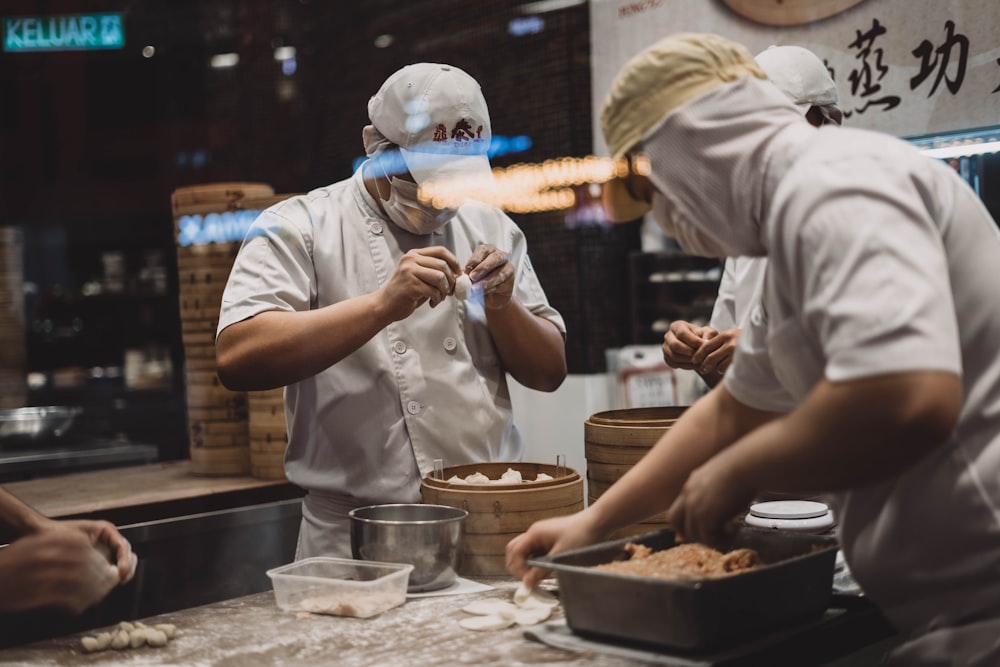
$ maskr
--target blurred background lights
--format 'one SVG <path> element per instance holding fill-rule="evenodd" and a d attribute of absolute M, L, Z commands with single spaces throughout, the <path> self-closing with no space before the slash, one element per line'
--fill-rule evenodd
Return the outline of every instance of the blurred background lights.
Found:
<path fill-rule="evenodd" d="M 210 67 L 217 69 L 221 69 L 232 68 L 238 65 L 240 58 L 237 53 L 222 53 L 213 55 L 210 60 Z"/>
<path fill-rule="evenodd" d="M 273 56 L 276 61 L 282 61 L 294 59 L 296 55 L 296 49 L 292 46 L 281 46 L 274 49 Z"/>
<path fill-rule="evenodd" d="M 528 16 L 526 17 L 520 17 L 512 19 L 508 24 L 507 32 L 511 35 L 517 37 L 533 34 L 541 33 L 544 29 L 545 23 L 543 18 L 539 16 Z"/>
<path fill-rule="evenodd" d="M 141 52 L 143 57 L 148 59 L 153 57 L 155 54 L 155 47 L 151 45 L 148 45 L 143 47 Z"/>
<path fill-rule="evenodd" d="M 390 34 L 381 34 L 375 38 L 374 43 L 374 47 L 382 49 L 387 48 L 393 44 L 395 40 L 394 36 Z"/>

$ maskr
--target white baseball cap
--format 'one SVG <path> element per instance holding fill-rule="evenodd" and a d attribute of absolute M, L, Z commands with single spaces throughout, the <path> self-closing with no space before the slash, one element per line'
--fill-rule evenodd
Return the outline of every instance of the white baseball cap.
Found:
<path fill-rule="evenodd" d="M 374 127 L 389 141 L 398 147 L 408 170 L 418 184 L 423 185 L 431 180 L 471 179 L 477 182 L 493 179 L 487 153 L 492 138 L 487 105 L 477 81 L 461 69 L 450 65 L 434 63 L 418 63 L 404 67 L 390 76 L 368 103 L 369 117 Z"/>
<path fill-rule="evenodd" d="M 838 104 L 837 87 L 825 65 L 819 57 L 807 49 L 794 45 L 776 46 L 772 45 L 754 57 L 756 61 L 769 78 L 800 110 L 804 115 L 811 106 L 821 107 Z"/>

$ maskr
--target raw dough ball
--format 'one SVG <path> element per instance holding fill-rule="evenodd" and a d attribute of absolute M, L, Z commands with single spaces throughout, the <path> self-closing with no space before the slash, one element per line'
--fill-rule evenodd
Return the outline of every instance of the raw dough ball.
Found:
<path fill-rule="evenodd" d="M 466 301 L 472 288 L 472 281 L 468 274 L 462 273 L 456 280 L 454 290 L 454 294 L 459 300 Z"/>
<path fill-rule="evenodd" d="M 94 652 L 100 650 L 98 647 L 98 640 L 94 637 L 86 636 L 81 639 L 81 644 L 85 652 Z"/>
<path fill-rule="evenodd" d="M 146 631 L 146 640 L 149 645 L 153 647 L 161 647 L 166 645 L 169 637 L 163 631 L 152 628 L 148 628 Z"/>
<path fill-rule="evenodd" d="M 129 644 L 131 648 L 138 648 L 144 645 L 147 641 L 146 628 L 137 628 L 128 633 L 129 637 Z"/>
<path fill-rule="evenodd" d="M 119 650 L 128 647 L 130 642 L 129 632 L 125 630 L 118 630 L 113 637 L 110 644 L 111 648 Z"/>
<path fill-rule="evenodd" d="M 167 639 L 171 639 L 175 637 L 176 633 L 176 626 L 173 624 L 157 624 L 153 627 L 157 630 L 164 633 Z"/>

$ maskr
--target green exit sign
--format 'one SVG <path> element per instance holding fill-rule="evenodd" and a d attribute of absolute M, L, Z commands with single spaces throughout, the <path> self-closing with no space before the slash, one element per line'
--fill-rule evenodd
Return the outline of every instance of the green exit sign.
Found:
<path fill-rule="evenodd" d="M 92 14 L 4 17 L 4 32 L 3 51 L 10 52 L 86 50 L 109 49 L 119 49 L 124 47 L 124 27 L 121 13 L 98 13 Z"/>

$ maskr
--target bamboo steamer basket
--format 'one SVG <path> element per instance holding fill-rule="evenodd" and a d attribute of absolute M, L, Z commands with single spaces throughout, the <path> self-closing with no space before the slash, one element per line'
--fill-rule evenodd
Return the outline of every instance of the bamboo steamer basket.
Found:
<path fill-rule="evenodd" d="M 569 515 L 584 508 L 583 479 L 579 473 L 567 467 L 532 462 L 494 462 L 446 467 L 442 479 L 427 477 L 421 481 L 422 502 L 461 508 L 468 511 L 458 570 L 462 576 L 482 576 L 505 575 L 506 545 L 511 539 L 527 530 L 535 521 L 556 516 Z M 539 472 L 552 476 L 553 480 L 484 484 L 448 483 L 451 476 L 464 477 L 477 471 L 496 481 L 509 467 L 520 471 L 524 480 L 533 480 Z"/>
<path fill-rule="evenodd" d="M 593 414 L 584 422 L 585 455 L 587 467 L 588 504 L 595 501 L 641 459 L 686 410 L 688 406 L 665 406 L 612 410 Z M 643 521 L 623 528 L 613 534 L 611 539 L 617 539 L 669 527 L 664 512 Z"/>
<path fill-rule="evenodd" d="M 284 468 L 284 458 L 287 445 L 287 432 L 284 403 L 284 388 L 278 389 L 248 393 L 248 421 L 251 476 L 261 479 L 286 479 Z"/>
<path fill-rule="evenodd" d="M 241 245 L 241 240 L 199 245 L 176 246 L 182 339 L 185 355 L 186 393 L 192 472 L 201 475 L 244 475 L 252 471 L 249 442 L 247 393 L 230 391 L 223 386 L 216 372 L 214 342 L 222 296 L 228 276 Z M 273 187 L 262 183 L 229 182 L 200 185 L 176 189 L 172 194 L 171 201 L 175 222 L 175 236 L 179 238 L 180 219 L 187 215 L 201 215 L 269 206 L 274 195 Z"/>
<path fill-rule="evenodd" d="M 27 381 L 26 326 L 24 306 L 23 271 L 23 233 L 20 227 L 1 226 L 0 231 L 0 409 L 12 409 L 26 406 L 28 397 Z"/>

